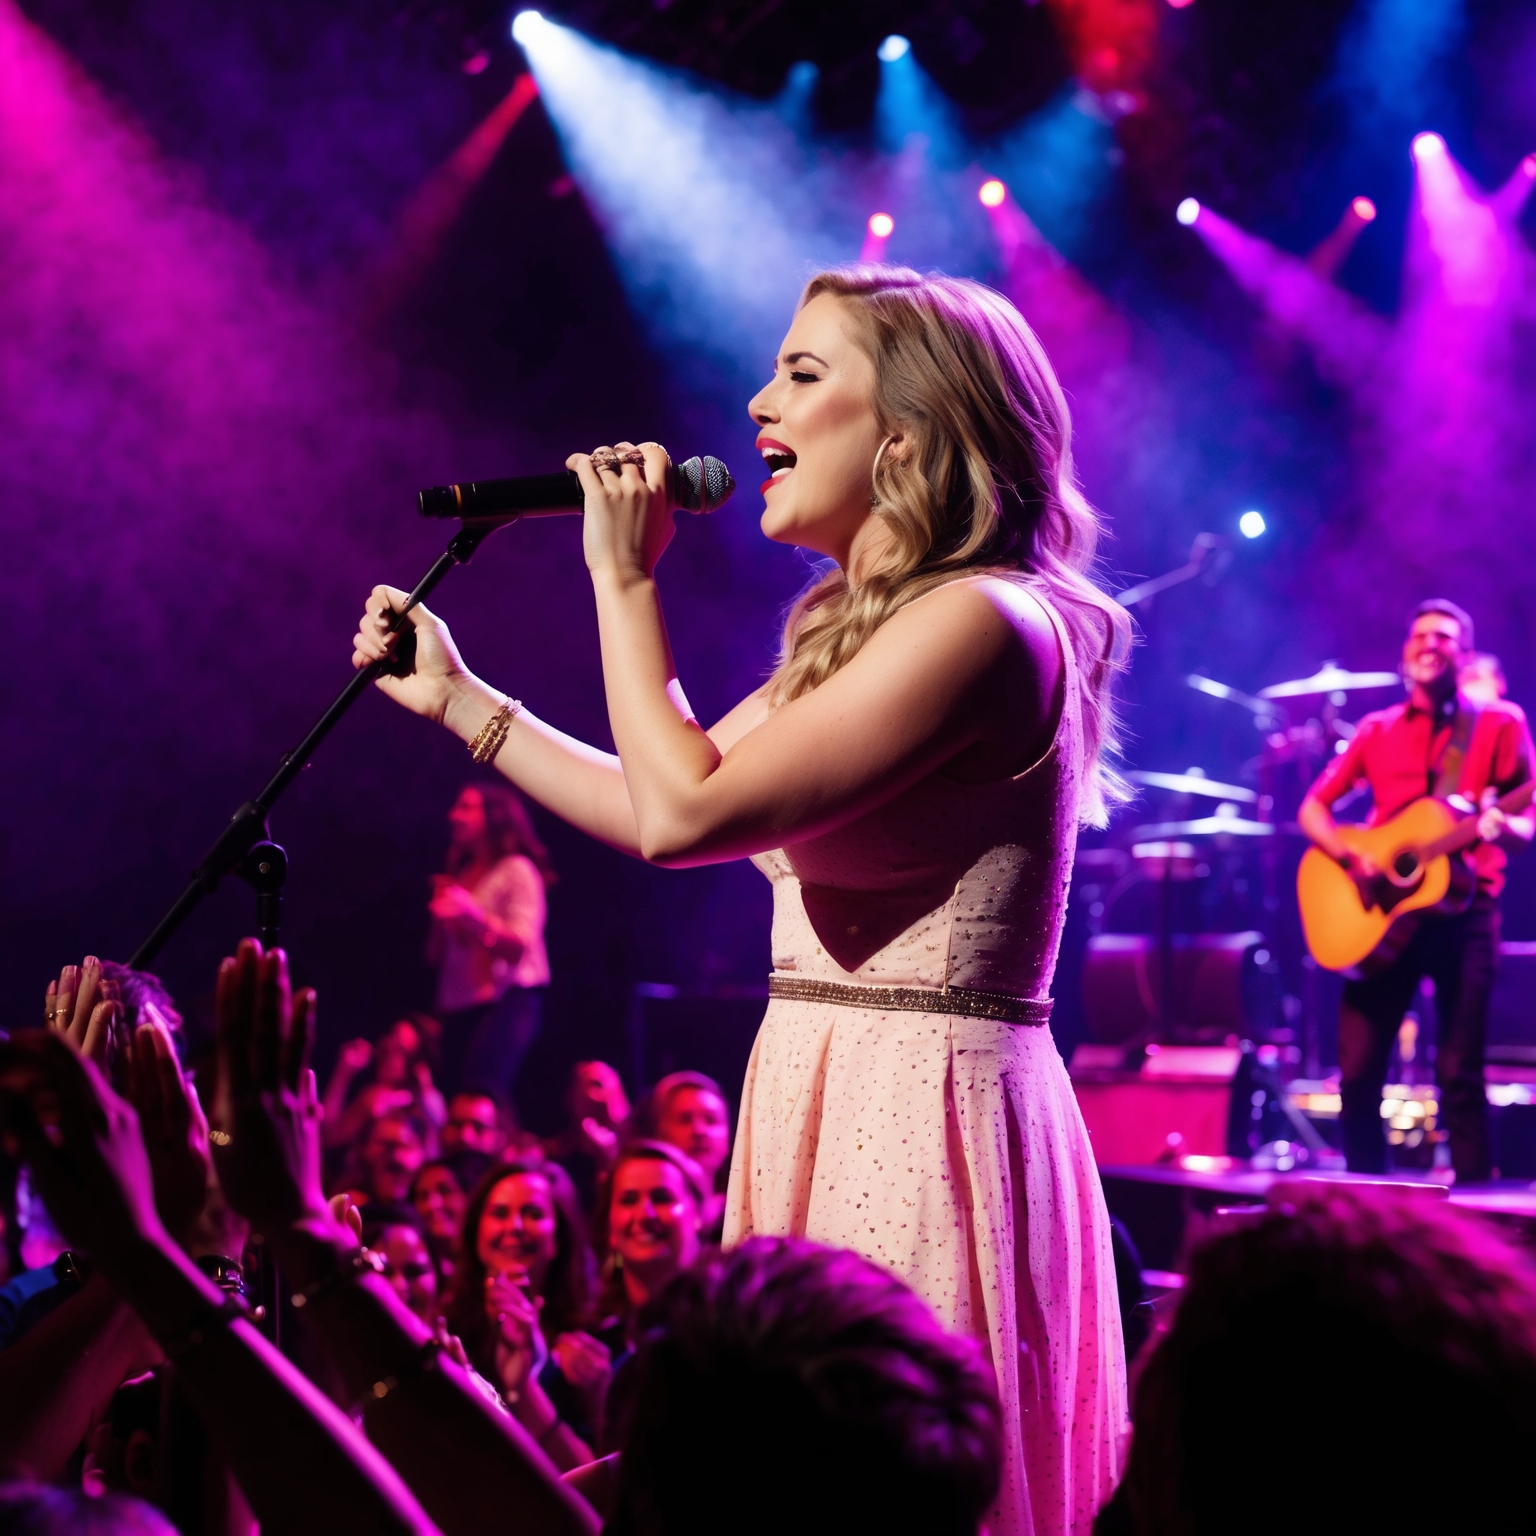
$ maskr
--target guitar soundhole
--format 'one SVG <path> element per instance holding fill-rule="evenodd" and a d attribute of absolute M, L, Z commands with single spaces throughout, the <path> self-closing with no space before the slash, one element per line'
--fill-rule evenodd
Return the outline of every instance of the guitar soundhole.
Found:
<path fill-rule="evenodd" d="M 1419 860 L 1413 852 L 1404 850 L 1397 855 L 1393 862 L 1393 870 L 1398 879 L 1404 881 L 1412 879 L 1419 872 Z"/>

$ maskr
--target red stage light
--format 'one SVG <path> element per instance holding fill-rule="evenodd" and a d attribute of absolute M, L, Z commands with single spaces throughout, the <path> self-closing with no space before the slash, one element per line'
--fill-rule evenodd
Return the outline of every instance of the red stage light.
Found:
<path fill-rule="evenodd" d="M 1006 198 L 1007 188 L 1003 182 L 994 178 L 984 182 L 978 192 L 979 201 L 987 208 L 995 208 L 1000 206 Z"/>
<path fill-rule="evenodd" d="M 1351 203 L 1351 209 L 1355 216 L 1364 222 L 1369 222 L 1375 219 L 1377 215 L 1377 208 L 1372 200 L 1364 196 L 1357 196 Z"/>
<path fill-rule="evenodd" d="M 878 212 L 870 216 L 868 223 L 869 233 L 877 239 L 886 240 L 894 231 L 894 220 L 889 214 Z"/>

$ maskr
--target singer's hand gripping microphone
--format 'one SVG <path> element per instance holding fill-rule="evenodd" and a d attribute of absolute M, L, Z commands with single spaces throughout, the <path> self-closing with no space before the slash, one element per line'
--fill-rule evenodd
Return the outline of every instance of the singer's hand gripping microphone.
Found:
<path fill-rule="evenodd" d="M 577 476 L 571 470 L 556 473 L 424 488 L 417 495 L 422 516 L 435 518 L 486 519 L 573 514 L 583 511 L 584 495 Z M 672 467 L 673 493 L 677 506 L 692 512 L 711 512 L 723 504 L 734 492 L 736 482 L 725 464 L 714 456 L 694 457 Z"/>

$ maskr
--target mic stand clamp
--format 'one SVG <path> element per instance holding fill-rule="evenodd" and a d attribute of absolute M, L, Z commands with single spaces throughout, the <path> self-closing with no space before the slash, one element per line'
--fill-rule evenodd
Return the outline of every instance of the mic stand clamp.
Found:
<path fill-rule="evenodd" d="M 257 936 L 264 949 L 269 950 L 278 945 L 280 937 L 282 896 L 288 868 L 286 851 L 267 837 L 252 846 L 236 872 L 256 891 L 256 912 Z"/>

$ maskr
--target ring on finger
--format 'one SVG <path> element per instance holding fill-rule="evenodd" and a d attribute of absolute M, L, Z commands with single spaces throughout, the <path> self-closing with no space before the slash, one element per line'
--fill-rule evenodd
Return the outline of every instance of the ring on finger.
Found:
<path fill-rule="evenodd" d="M 645 464 L 644 456 L 639 448 L 631 448 L 617 455 L 619 464 L 632 465 L 643 468 Z"/>
<path fill-rule="evenodd" d="M 605 471 L 616 472 L 619 461 L 619 455 L 611 448 L 601 448 L 594 451 L 590 456 L 594 467 L 600 472 Z"/>

